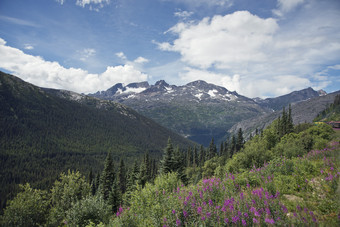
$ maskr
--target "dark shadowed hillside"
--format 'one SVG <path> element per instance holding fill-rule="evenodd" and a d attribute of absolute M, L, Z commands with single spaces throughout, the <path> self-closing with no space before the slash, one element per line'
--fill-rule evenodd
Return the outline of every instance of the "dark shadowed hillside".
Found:
<path fill-rule="evenodd" d="M 78 169 L 87 174 L 90 167 L 96 172 L 102 169 L 103 161 L 108 151 L 112 153 L 113 158 L 117 163 L 121 157 L 131 163 L 133 159 L 141 157 L 145 152 L 150 152 L 151 157 L 156 158 L 160 157 L 169 137 L 171 137 L 175 144 L 185 148 L 193 143 L 163 127 L 151 120 L 144 117 L 127 107 L 113 102 L 100 100 L 71 92 L 40 88 L 25 82 L 16 77 L 0 72 L 0 165 L 1 187 L 0 191 L 1 205 L 3 207 L 6 195 L 10 192 L 14 193 L 18 183 L 30 182 L 37 187 L 44 188 L 50 185 L 59 173 L 68 169 Z"/>

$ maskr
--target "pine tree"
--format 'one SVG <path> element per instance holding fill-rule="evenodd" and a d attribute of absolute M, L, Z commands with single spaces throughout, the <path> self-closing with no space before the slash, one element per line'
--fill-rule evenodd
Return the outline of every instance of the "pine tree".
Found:
<path fill-rule="evenodd" d="M 151 180 L 151 161 L 149 157 L 149 153 L 147 151 L 144 157 L 144 161 L 146 168 L 146 180 L 147 182 Z"/>
<path fill-rule="evenodd" d="M 289 104 L 288 116 L 287 123 L 287 133 L 290 133 L 294 131 L 294 126 L 292 116 L 291 104 Z"/>
<path fill-rule="evenodd" d="M 224 144 L 222 141 L 220 144 L 219 156 L 222 156 L 224 152 Z"/>
<path fill-rule="evenodd" d="M 108 204 L 112 206 L 112 211 L 115 212 L 116 212 L 121 204 L 122 200 L 122 196 L 120 188 L 118 182 L 117 178 L 116 178 L 113 183 L 112 188 L 109 194 L 108 203 Z"/>
<path fill-rule="evenodd" d="M 173 157 L 173 171 L 176 172 L 177 172 L 178 178 L 186 185 L 188 182 L 187 175 L 185 174 L 185 170 L 184 168 L 185 164 L 185 160 L 183 156 L 180 152 L 178 146 L 177 148 L 174 152 Z"/>
<path fill-rule="evenodd" d="M 242 128 L 239 128 L 237 137 L 236 146 L 236 152 L 238 152 L 242 149 L 244 144 L 244 140 L 243 135 Z"/>
<path fill-rule="evenodd" d="M 185 166 L 190 167 L 191 167 L 192 163 L 192 152 L 191 147 L 188 147 L 187 155 L 186 160 L 187 158 L 187 165 Z"/>
<path fill-rule="evenodd" d="M 226 142 L 225 140 L 224 149 L 223 156 L 227 158 L 230 158 L 230 154 L 229 149 L 230 151 L 229 144 L 229 138 L 227 138 Z"/>
<path fill-rule="evenodd" d="M 217 149 L 215 144 L 214 143 L 214 138 L 212 138 L 212 139 L 209 146 L 208 159 L 210 159 L 216 156 L 217 152 Z"/>
<path fill-rule="evenodd" d="M 160 169 L 161 173 L 165 174 L 171 172 L 172 172 L 173 168 L 173 153 L 174 151 L 172 143 L 170 137 L 168 140 L 168 143 L 164 153 L 163 158 L 161 161 L 161 164 Z"/>
<path fill-rule="evenodd" d="M 199 166 L 203 166 L 204 164 L 206 155 L 205 154 L 205 150 L 203 146 L 204 145 L 200 145 L 199 160 Z"/>
<path fill-rule="evenodd" d="M 124 161 L 125 160 L 121 159 L 119 169 L 118 175 L 119 179 L 119 184 L 121 193 L 124 194 L 126 190 L 126 186 L 127 182 L 126 177 L 126 173 Z"/>
<path fill-rule="evenodd" d="M 103 172 L 102 173 L 102 177 L 101 181 L 102 187 L 102 191 L 104 200 L 107 200 L 112 189 L 112 186 L 115 179 L 115 173 L 113 161 L 111 155 L 111 153 L 108 153 L 105 163 Z"/>
<path fill-rule="evenodd" d="M 234 134 L 232 137 L 230 149 L 230 157 L 231 159 L 234 154 L 235 154 L 236 150 L 236 139 Z"/>
<path fill-rule="evenodd" d="M 197 166 L 198 158 L 196 145 L 195 144 L 193 151 L 193 159 L 192 164 L 193 162 L 193 167 L 196 167 Z"/>
<path fill-rule="evenodd" d="M 143 187 L 144 187 L 148 179 L 147 172 L 147 167 L 145 162 L 142 162 L 142 164 L 140 166 L 139 174 L 138 179 L 138 183 Z"/>

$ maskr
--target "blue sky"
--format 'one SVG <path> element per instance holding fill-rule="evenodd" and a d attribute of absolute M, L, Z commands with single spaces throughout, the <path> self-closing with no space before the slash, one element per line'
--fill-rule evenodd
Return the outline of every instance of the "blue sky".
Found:
<path fill-rule="evenodd" d="M 222 86 L 249 97 L 272 97 L 308 87 L 332 92 L 340 89 L 340 1 L 335 0 L 181 0 L 0 0 L 0 69 L 39 86 L 63 89 L 86 93 L 106 89 L 119 82 L 126 83 L 142 81 L 154 82 L 163 79 L 172 84 L 181 85 L 199 79 Z"/>

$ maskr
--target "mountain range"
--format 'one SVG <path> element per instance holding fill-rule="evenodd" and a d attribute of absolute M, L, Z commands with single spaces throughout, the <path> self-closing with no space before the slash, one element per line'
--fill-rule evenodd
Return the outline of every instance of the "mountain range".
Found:
<path fill-rule="evenodd" d="M 258 98 L 252 99 L 241 95 L 236 92 L 232 92 L 223 87 L 208 83 L 201 80 L 195 81 L 182 86 L 170 85 L 162 79 L 151 86 L 148 82 L 132 83 L 125 86 L 119 83 L 104 91 L 97 92 L 88 95 L 102 99 L 111 100 L 127 105 L 143 115 L 152 119 L 164 126 L 200 144 L 208 145 L 212 137 L 218 142 L 222 141 L 231 133 L 230 129 L 235 125 L 245 120 L 265 116 L 279 110 L 291 103 L 297 103 L 301 101 L 321 96 L 327 94 L 323 91 L 316 91 L 311 88 L 307 88 L 300 91 L 296 91 L 280 97 L 263 99 Z"/>

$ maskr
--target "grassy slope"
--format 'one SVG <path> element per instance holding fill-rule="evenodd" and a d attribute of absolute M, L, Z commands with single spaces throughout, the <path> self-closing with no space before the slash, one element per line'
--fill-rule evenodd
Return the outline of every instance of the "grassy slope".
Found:
<path fill-rule="evenodd" d="M 339 186 L 340 160 L 339 131 L 333 140 L 325 149 L 311 151 L 302 157 L 287 159 L 283 157 L 274 159 L 262 168 L 254 168 L 239 174 L 227 174 L 221 178 L 214 178 L 205 179 L 198 184 L 185 187 L 178 184 L 171 175 L 157 179 L 154 185 L 149 185 L 145 188 L 135 192 L 135 198 L 131 202 L 129 207 L 123 207 L 117 215 L 112 224 L 116 226 L 159 226 L 163 225 L 174 226 L 183 224 L 190 226 L 221 226 L 234 223 L 238 225 L 269 225 L 273 224 L 280 225 L 312 225 L 339 226 L 340 222 L 338 217 L 340 210 L 340 190 Z"/>

